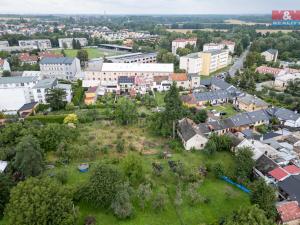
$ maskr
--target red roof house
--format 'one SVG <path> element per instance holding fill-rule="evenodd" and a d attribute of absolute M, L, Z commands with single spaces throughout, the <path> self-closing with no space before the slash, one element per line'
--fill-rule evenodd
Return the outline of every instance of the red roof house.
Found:
<path fill-rule="evenodd" d="M 292 201 L 290 202 L 283 202 L 276 206 L 278 213 L 280 216 L 281 222 L 284 224 L 299 224 L 300 220 L 300 209 L 297 201 Z"/>
<path fill-rule="evenodd" d="M 285 179 L 285 178 L 289 176 L 289 173 L 282 168 L 280 167 L 277 168 L 269 172 L 268 174 L 275 178 L 276 180 L 281 181 Z"/>
<path fill-rule="evenodd" d="M 290 174 L 295 175 L 300 174 L 300 168 L 294 165 L 289 165 L 283 168 L 285 171 L 286 171 Z"/>

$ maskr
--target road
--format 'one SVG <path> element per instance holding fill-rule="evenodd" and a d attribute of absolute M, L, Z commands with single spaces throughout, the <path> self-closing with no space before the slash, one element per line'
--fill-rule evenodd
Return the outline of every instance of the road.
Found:
<path fill-rule="evenodd" d="M 243 69 L 243 65 L 244 61 L 245 61 L 250 49 L 250 44 L 247 48 L 242 54 L 234 63 L 229 70 L 229 75 L 232 77 L 234 77 L 237 71 L 241 69 Z"/>

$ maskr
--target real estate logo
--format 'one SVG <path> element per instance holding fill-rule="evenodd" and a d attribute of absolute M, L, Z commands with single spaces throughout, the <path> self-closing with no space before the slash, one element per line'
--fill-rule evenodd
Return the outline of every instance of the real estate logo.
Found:
<path fill-rule="evenodd" d="M 272 13 L 272 23 L 273 25 L 288 26 L 293 26 L 300 25 L 300 10 L 273 10 Z"/>

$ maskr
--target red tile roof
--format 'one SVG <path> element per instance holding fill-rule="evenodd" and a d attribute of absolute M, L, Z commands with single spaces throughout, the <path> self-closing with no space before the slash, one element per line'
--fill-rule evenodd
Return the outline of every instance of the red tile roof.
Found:
<path fill-rule="evenodd" d="M 197 38 L 192 38 L 188 39 L 175 39 L 174 42 L 186 42 L 197 41 Z"/>
<path fill-rule="evenodd" d="M 38 61 L 38 57 L 35 55 L 29 55 L 29 53 L 21 53 L 19 56 L 19 60 L 22 62 L 27 62 Z"/>
<path fill-rule="evenodd" d="M 300 174 L 300 168 L 294 165 L 290 165 L 283 168 L 283 169 L 289 173 L 290 174 L 295 175 Z"/>
<path fill-rule="evenodd" d="M 278 75 L 281 71 L 283 71 L 282 69 L 278 68 L 269 67 L 265 66 L 261 66 L 257 68 L 256 71 L 257 72 L 262 74 L 266 74 L 266 73 L 274 75 Z"/>
<path fill-rule="evenodd" d="M 171 80 L 174 81 L 187 81 L 188 79 L 187 74 L 185 73 L 175 73 L 171 75 Z"/>
<path fill-rule="evenodd" d="M 277 206 L 276 207 L 279 214 L 282 222 L 284 223 L 300 219 L 300 209 L 297 201 L 292 201 L 290 202 L 286 202 L 281 204 Z"/>
<path fill-rule="evenodd" d="M 280 181 L 282 180 L 288 176 L 289 176 L 288 172 L 286 172 L 283 168 L 279 167 L 269 172 L 268 174 L 275 178 L 276 180 Z"/>
<path fill-rule="evenodd" d="M 43 52 L 39 52 L 38 54 L 41 59 L 44 57 L 56 58 L 57 57 L 63 57 L 63 54 L 55 53 L 47 51 Z"/>

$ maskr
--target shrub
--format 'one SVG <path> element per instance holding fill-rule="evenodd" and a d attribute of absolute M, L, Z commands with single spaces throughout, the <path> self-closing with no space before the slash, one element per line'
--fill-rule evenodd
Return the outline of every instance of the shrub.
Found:
<path fill-rule="evenodd" d="M 67 104 L 65 108 L 67 111 L 71 111 L 75 109 L 74 103 L 71 102 Z"/>
<path fill-rule="evenodd" d="M 167 202 L 167 198 L 165 192 L 158 192 L 154 198 L 152 204 L 154 210 L 159 211 L 163 211 L 165 208 Z"/>
<path fill-rule="evenodd" d="M 64 123 L 67 124 L 71 123 L 76 124 L 78 122 L 78 118 L 76 114 L 71 114 L 67 115 L 64 119 Z"/>
<path fill-rule="evenodd" d="M 125 140 L 123 139 L 118 139 L 116 145 L 116 149 L 118 153 L 120 153 L 124 152 L 125 148 Z"/>
<path fill-rule="evenodd" d="M 62 124 L 63 123 L 66 116 L 65 114 L 60 114 L 62 115 L 39 115 L 27 117 L 25 120 L 30 121 L 40 121 L 40 122 L 45 124 L 50 123 L 58 123 Z"/>
<path fill-rule="evenodd" d="M 57 172 L 55 177 L 56 177 L 57 180 L 62 184 L 66 184 L 68 180 L 68 172 L 66 170 L 62 170 L 58 172 Z"/>

